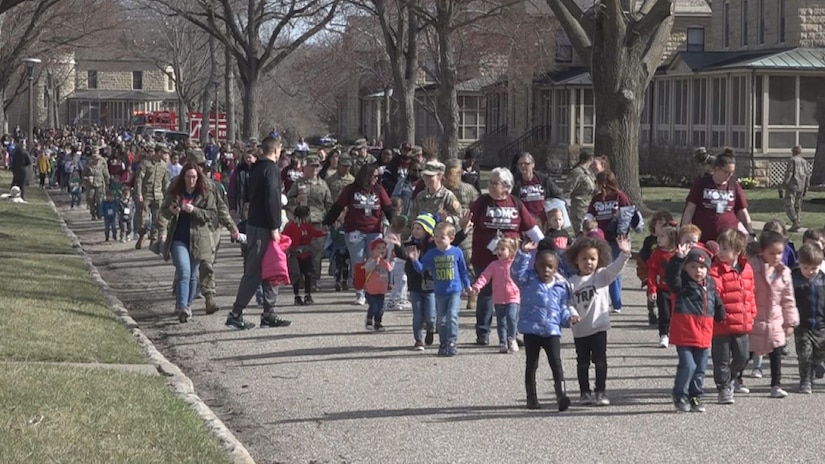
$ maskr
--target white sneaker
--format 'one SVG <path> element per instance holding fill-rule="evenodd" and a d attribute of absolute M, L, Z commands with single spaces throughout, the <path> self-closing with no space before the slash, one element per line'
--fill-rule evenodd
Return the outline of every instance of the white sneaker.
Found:
<path fill-rule="evenodd" d="M 750 393 L 750 392 L 749 388 L 744 385 L 744 384 L 734 380 L 733 385 L 733 389 L 734 393 L 739 394 L 746 394 Z"/>
<path fill-rule="evenodd" d="M 361 295 L 358 295 L 355 300 L 353 304 L 361 306 L 366 304 L 366 301 L 365 296 Z"/>
<path fill-rule="evenodd" d="M 509 343 L 509 353 L 515 353 L 519 352 L 519 347 L 516 340 L 515 339 L 511 339 L 508 343 Z"/>
<path fill-rule="evenodd" d="M 667 335 L 661 335 L 659 341 L 659 345 L 657 345 L 661 348 L 668 348 L 669 346 L 669 336 Z"/>
<path fill-rule="evenodd" d="M 772 398 L 784 398 L 788 396 L 788 393 L 785 391 L 779 386 L 774 386 L 776 387 L 772 387 L 770 394 L 771 399 Z"/>
<path fill-rule="evenodd" d="M 754 367 L 751 373 L 751 377 L 756 378 L 761 378 L 763 377 L 763 373 L 761 368 L 759 367 Z"/>

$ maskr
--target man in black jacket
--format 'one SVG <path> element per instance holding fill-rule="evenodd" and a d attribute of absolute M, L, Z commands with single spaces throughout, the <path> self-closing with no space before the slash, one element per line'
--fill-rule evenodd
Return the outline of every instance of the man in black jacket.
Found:
<path fill-rule="evenodd" d="M 243 320 L 243 311 L 256 292 L 258 285 L 262 286 L 264 311 L 261 318 L 261 327 L 285 327 L 291 325 L 291 321 L 279 318 L 275 313 L 274 307 L 277 297 L 276 288 L 267 280 L 262 280 L 261 269 L 263 257 L 271 241 L 280 242 L 281 214 L 281 185 L 280 170 L 277 163 L 283 146 L 280 141 L 272 137 L 266 137 L 261 144 L 262 154 L 253 167 L 249 176 L 249 184 L 245 201 L 249 203 L 246 232 L 247 238 L 247 254 L 245 258 L 245 267 L 232 310 L 225 321 L 227 326 L 243 330 L 254 328 L 256 324 Z"/>

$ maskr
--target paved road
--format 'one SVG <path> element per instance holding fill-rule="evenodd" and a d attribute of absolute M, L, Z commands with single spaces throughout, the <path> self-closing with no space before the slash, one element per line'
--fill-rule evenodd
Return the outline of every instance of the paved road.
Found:
<path fill-rule="evenodd" d="M 536 412 L 524 409 L 524 353 L 498 355 L 496 347 L 474 347 L 473 315 L 462 311 L 458 357 L 436 358 L 435 351 L 413 352 L 409 312 L 387 313 L 385 334 L 363 332 L 364 308 L 351 305 L 352 295 L 327 291 L 317 295 L 315 307 L 293 307 L 290 293 L 279 305 L 280 314 L 295 321 L 292 327 L 235 332 L 224 327 L 225 312 L 206 317 L 198 300 L 193 322 L 182 325 L 175 320 L 170 289 L 173 268 L 146 250 L 137 251 L 129 244 L 103 242 L 102 222 L 91 222 L 84 209 L 69 210 L 62 197 L 54 195 L 61 212 L 95 260 L 101 272 L 157 346 L 192 378 L 200 395 L 217 412 L 260 463 L 531 462 L 819 462 L 825 449 L 823 426 L 825 389 L 817 384 L 811 397 L 794 394 L 783 400 L 768 399 L 769 379 L 749 380 L 753 393 L 738 397 L 736 406 L 709 405 L 706 414 L 676 414 L 669 397 L 676 363 L 674 349 L 657 349 L 657 330 L 647 327 L 643 293 L 637 289 L 634 268 L 625 269 L 625 313 L 613 318 L 608 351 L 608 394 L 614 405 L 600 408 L 575 405 L 565 413 L 556 412 L 548 364 L 540 365 L 540 399 L 548 408 Z M 220 304 L 229 308 L 239 279 L 240 263 L 238 247 L 225 242 L 218 259 Z M 569 330 L 564 335 L 562 352 L 569 390 L 576 395 L 575 355 Z M 792 386 L 798 381 L 794 356 L 785 363 L 786 385 Z M 711 378 L 705 382 L 711 400 L 715 399 Z M 255 322 L 261 309 L 252 307 Z"/>

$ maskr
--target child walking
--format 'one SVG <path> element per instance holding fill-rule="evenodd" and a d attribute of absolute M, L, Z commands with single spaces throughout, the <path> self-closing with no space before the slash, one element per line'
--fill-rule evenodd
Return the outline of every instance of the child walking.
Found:
<path fill-rule="evenodd" d="M 547 249 L 537 252 L 532 269 L 528 266 L 531 260 L 529 253 L 537 248 L 535 243 L 524 244 L 511 266 L 511 276 L 521 290 L 521 295 L 518 328 L 524 336 L 524 346 L 526 354 L 525 384 L 528 409 L 541 409 L 537 396 L 536 375 L 541 349 L 545 351 L 553 376 L 554 386 L 559 411 L 566 411 L 570 405 L 570 400 L 567 394 L 560 352 L 561 346 L 561 328 L 579 323 L 579 317 L 573 304 L 573 290 L 571 284 L 558 274 L 558 258 L 555 253 Z"/>
<path fill-rule="evenodd" d="M 330 265 L 334 268 L 333 273 L 336 281 L 335 288 L 335 292 L 348 291 L 348 281 L 350 273 L 350 262 L 349 253 L 346 244 L 346 234 L 341 223 L 336 222 L 336 226 L 331 229 L 330 233 L 332 261 Z"/>
<path fill-rule="evenodd" d="M 365 296 L 368 306 L 366 322 L 365 326 L 367 331 L 383 331 L 384 329 L 382 322 L 384 311 L 384 302 L 389 283 L 389 274 L 392 267 L 386 258 L 387 254 L 387 244 L 383 239 L 377 238 L 370 243 L 371 256 L 365 263 L 365 272 L 367 273 L 364 286 Z"/>
<path fill-rule="evenodd" d="M 436 248 L 426 252 L 419 261 L 417 248 L 411 248 L 408 254 L 416 271 L 420 272 L 429 271 L 434 278 L 434 288 L 440 345 L 438 356 L 453 356 L 457 355 L 458 320 L 461 292 L 465 289 L 469 291 L 471 285 L 466 263 L 463 252 L 458 248 L 451 245 L 456 235 L 456 227 L 449 223 L 443 222 L 435 226 L 433 238 Z"/>
<path fill-rule="evenodd" d="M 397 255 L 392 258 L 393 268 L 390 278 L 391 279 L 392 287 L 387 305 L 387 310 L 400 310 L 409 308 L 409 304 L 407 296 L 408 292 L 408 279 L 405 270 L 406 261 Z M 393 218 L 390 224 L 388 238 L 394 236 L 398 238 L 401 243 L 405 238 L 407 226 L 407 217 L 399 215 Z M 395 243 L 394 239 L 391 243 Z"/>
<path fill-rule="evenodd" d="M 109 189 L 106 193 L 106 199 L 99 204 L 98 211 L 98 216 L 104 218 L 104 223 L 105 241 L 109 242 L 110 236 L 116 241 L 118 237 L 117 229 L 118 207 L 118 202 L 114 197 L 114 193 Z"/>
<path fill-rule="evenodd" d="M 794 292 L 800 319 L 799 325 L 795 331 L 795 338 L 800 378 L 798 393 L 808 394 L 812 393 L 813 370 L 815 366 L 820 366 L 825 359 L 825 274 L 821 269 L 823 258 L 823 251 L 817 246 L 813 244 L 803 244 L 798 253 L 798 266 L 792 272 Z"/>
<path fill-rule="evenodd" d="M 70 209 L 73 209 L 75 205 L 80 206 L 81 195 L 82 191 L 82 182 L 79 171 L 73 171 L 70 178 L 68 188 L 70 195 Z"/>
<path fill-rule="evenodd" d="M 734 394 L 745 394 L 750 392 L 739 379 L 732 383 L 733 378 L 747 365 L 749 354 L 749 334 L 753 328 L 753 321 L 756 314 L 756 305 L 754 293 L 754 273 L 744 254 L 747 243 L 747 236 L 735 229 L 728 229 L 721 232 L 716 241 L 719 247 L 717 256 L 713 259 L 709 273 L 713 279 L 725 310 L 725 319 L 714 324 L 711 352 L 714 380 L 717 387 L 719 404 L 734 404 Z"/>
<path fill-rule="evenodd" d="M 689 243 L 681 243 L 668 264 L 666 272 L 666 282 L 673 294 L 673 309 L 670 340 L 676 347 L 678 362 L 672 394 L 675 408 L 680 412 L 705 412 L 705 407 L 702 402 L 704 377 L 712 341 L 714 321 L 722 321 L 725 316 L 725 310 L 716 288 L 715 281 L 707 275 L 712 258 L 705 249 L 693 246 Z"/>
<path fill-rule="evenodd" d="M 288 267 L 290 271 L 293 287 L 295 305 L 310 305 L 314 303 L 311 294 L 313 277 L 312 250 L 312 239 L 320 237 L 326 237 L 325 233 L 316 229 L 309 221 L 310 212 L 308 206 L 300 205 L 295 208 L 294 213 L 295 220 L 285 226 L 283 233 L 291 239 L 291 244 L 288 250 Z M 302 276 L 305 288 L 305 295 L 303 300 L 300 295 L 300 288 L 301 278 Z"/>
<path fill-rule="evenodd" d="M 120 234 L 120 241 L 125 242 L 132 238 L 132 216 L 134 213 L 134 203 L 131 197 L 131 189 L 127 186 L 123 186 L 121 193 L 121 197 L 118 201 L 119 228 Z"/>
<path fill-rule="evenodd" d="M 549 238 L 554 241 L 557 249 L 563 251 L 569 246 L 571 239 L 569 233 L 564 227 L 564 214 L 559 208 L 552 208 L 547 213 L 547 220 L 548 228 L 545 234 L 545 238 Z"/>
<path fill-rule="evenodd" d="M 674 226 L 660 227 L 657 236 L 657 245 L 647 262 L 647 289 L 648 301 L 656 306 L 658 315 L 656 319 L 659 333 L 659 347 L 668 349 L 672 306 L 670 290 L 667 285 L 665 275 L 667 264 L 674 254 L 678 243 L 678 232 Z"/>
<path fill-rule="evenodd" d="M 764 229 L 759 238 L 760 253 L 748 260 L 754 271 L 756 311 L 753 330 L 750 335 L 750 349 L 757 355 L 769 355 L 771 375 L 771 398 L 785 398 L 787 393 L 781 386 L 781 367 L 782 349 L 786 342 L 786 337 L 792 335 L 794 327 L 799 326 L 799 313 L 797 309 L 790 269 L 782 263 L 786 239 L 779 233 Z"/>
<path fill-rule="evenodd" d="M 520 290 L 511 277 L 511 266 L 518 249 L 518 241 L 511 238 L 501 238 L 497 244 L 495 252 L 499 259 L 491 262 L 483 271 L 471 288 L 472 294 L 477 295 L 488 282 L 492 282 L 492 295 L 497 321 L 497 330 L 500 343 L 499 353 L 517 353 L 519 349 L 516 339 L 518 315 L 520 298 Z"/>
<path fill-rule="evenodd" d="M 610 328 L 610 299 L 609 288 L 611 284 L 623 270 L 630 256 L 631 244 L 627 237 L 617 237 L 617 245 L 620 253 L 611 263 L 612 253 L 607 242 L 598 238 L 581 237 L 566 252 L 568 262 L 575 272 L 569 279 L 573 293 L 573 302 L 580 321 L 572 327 L 577 357 L 577 375 L 581 397 L 581 404 L 609 405 L 610 401 L 605 394 L 607 373 L 606 349 L 607 345 L 607 332 Z M 591 393 L 589 374 L 591 361 L 595 367 L 595 390 Z"/>
<path fill-rule="evenodd" d="M 647 263 L 658 245 L 658 237 L 660 232 L 664 227 L 669 226 L 675 227 L 676 224 L 672 217 L 671 213 L 665 210 L 660 210 L 653 213 L 649 223 L 649 234 L 644 240 L 636 259 L 636 272 L 637 276 L 640 280 L 642 289 L 648 285 L 649 271 Z M 648 299 L 648 320 L 650 326 L 658 326 L 657 307 L 656 302 Z"/>

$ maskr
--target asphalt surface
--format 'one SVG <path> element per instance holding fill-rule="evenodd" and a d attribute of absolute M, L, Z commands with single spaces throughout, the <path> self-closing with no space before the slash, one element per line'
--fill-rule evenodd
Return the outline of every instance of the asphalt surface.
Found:
<path fill-rule="evenodd" d="M 813 396 L 792 393 L 785 399 L 769 399 L 769 366 L 766 358 L 764 379 L 745 379 L 752 393 L 737 396 L 735 406 L 718 406 L 710 368 L 705 382 L 707 413 L 675 413 L 670 397 L 676 363 L 675 349 L 657 349 L 657 329 L 648 327 L 646 305 L 632 262 L 625 271 L 624 312 L 613 316 L 609 334 L 607 394 L 613 404 L 603 407 L 573 405 L 566 413 L 557 412 L 549 368 L 544 357 L 539 369 L 539 397 L 545 409 L 535 411 L 525 410 L 524 353 L 498 354 L 495 334 L 490 347 L 475 347 L 474 313 L 461 311 L 458 357 L 436 358 L 434 348 L 421 352 L 412 351 L 411 311 L 387 312 L 384 333 L 366 333 L 363 326 L 366 308 L 352 305 L 353 293 L 334 293 L 330 277 L 324 277 L 314 306 L 294 307 L 291 289 L 283 289 L 278 305 L 279 314 L 295 323 L 290 327 L 234 331 L 223 326 L 227 310 L 232 304 L 241 272 L 240 247 L 224 239 L 217 261 L 219 314 L 205 316 L 202 299 L 195 302 L 193 321 L 183 325 L 176 321 L 171 285 L 174 268 L 147 250 L 134 250 L 134 243 L 103 242 L 103 221 L 92 222 L 84 207 L 69 210 L 65 195 L 52 193 L 58 208 L 93 258 L 103 276 L 158 348 L 193 380 L 198 393 L 245 445 L 258 463 L 354 463 L 609 462 L 624 463 L 729 462 L 822 462 L 825 449 L 825 387 L 815 383 Z M 573 398 L 579 396 L 571 332 L 564 331 L 562 353 L 568 390 Z M 783 361 L 784 385 L 791 392 L 799 381 L 794 352 Z M 257 323 L 261 311 L 253 301 L 247 316 Z"/>

